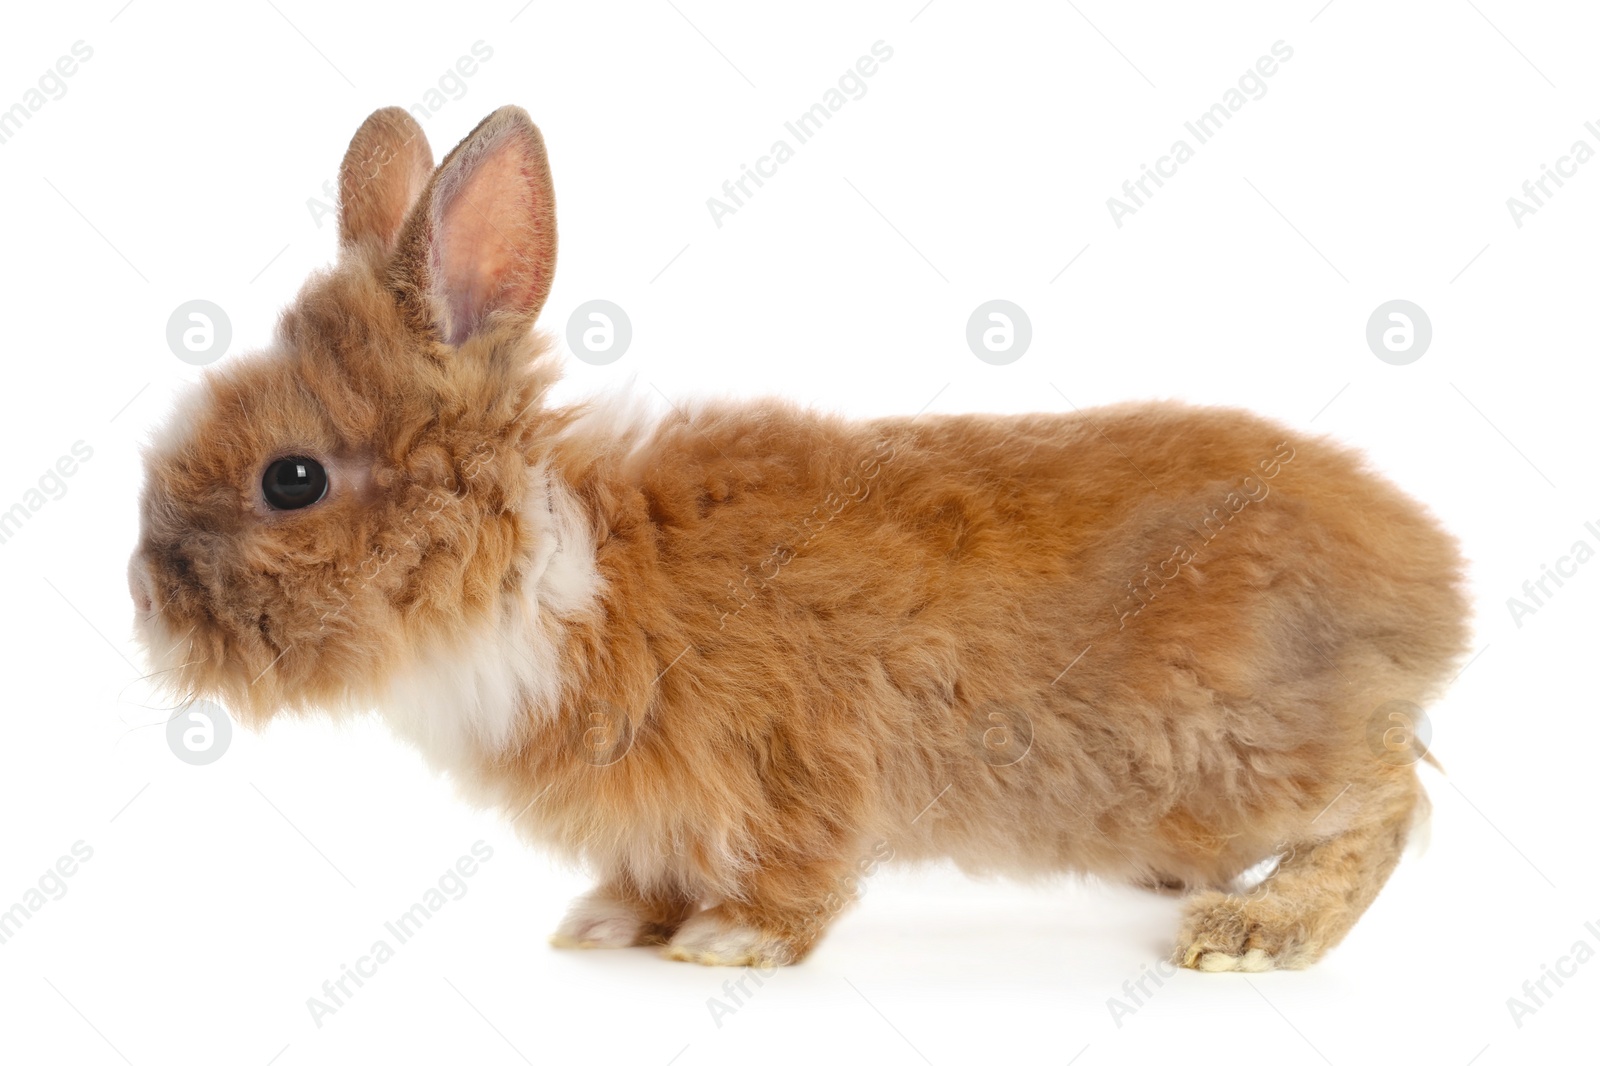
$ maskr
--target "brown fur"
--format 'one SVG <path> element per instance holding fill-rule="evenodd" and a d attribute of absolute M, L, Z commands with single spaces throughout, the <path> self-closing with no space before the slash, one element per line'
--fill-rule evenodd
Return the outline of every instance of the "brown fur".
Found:
<path fill-rule="evenodd" d="M 213 372 L 187 422 L 151 450 L 133 584 L 154 597 L 141 632 L 183 692 L 216 695 L 251 723 L 282 709 L 364 707 L 426 650 L 474 639 L 521 587 L 542 536 L 527 486 L 542 474 L 579 500 L 601 586 L 592 604 L 558 619 L 559 697 L 526 701 L 511 742 L 454 768 L 480 798 L 502 808 L 524 835 L 594 867 L 602 900 L 638 918 L 632 942 L 668 942 L 674 956 L 719 962 L 797 961 L 809 951 L 884 841 L 897 861 L 950 857 L 967 870 L 1028 875 L 1069 870 L 1194 889 L 1176 957 L 1202 969 L 1307 965 L 1346 934 L 1392 870 L 1422 796 L 1411 761 L 1385 758 L 1371 744 L 1374 716 L 1391 700 L 1423 705 L 1439 694 L 1467 640 L 1461 562 L 1454 541 L 1421 509 L 1343 448 L 1238 411 L 1137 403 L 1072 415 L 931 416 L 851 422 L 777 403 L 707 406 L 654 426 L 608 430 L 582 406 L 554 411 L 539 402 L 557 371 L 528 326 L 548 292 L 556 238 L 543 144 L 523 113 L 507 108 L 489 117 L 421 187 L 411 166 L 342 169 L 341 264 L 306 285 L 267 352 Z M 324 455 L 336 477 L 327 499 L 301 512 L 267 512 L 257 497 L 263 465 L 284 454 Z M 712 949 L 672 938 L 682 922 L 748 931 L 743 947 Z M 357 135 L 366 156 L 413 131 L 381 111 Z M 1275 852 L 1287 857 L 1254 894 L 1227 894 L 1231 879 Z M 394 201 L 413 204 L 396 234 Z"/>

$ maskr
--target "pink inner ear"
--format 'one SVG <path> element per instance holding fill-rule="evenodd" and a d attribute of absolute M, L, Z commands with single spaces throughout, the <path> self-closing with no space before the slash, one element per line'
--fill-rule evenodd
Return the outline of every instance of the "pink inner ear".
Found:
<path fill-rule="evenodd" d="M 459 182 L 441 186 L 437 193 L 435 283 L 447 311 L 446 341 L 459 345 L 494 311 L 526 312 L 534 311 L 549 287 L 548 249 L 552 249 L 549 206 L 535 202 L 546 179 L 530 145 L 513 128 L 474 159 L 461 159 L 463 174 Z"/>

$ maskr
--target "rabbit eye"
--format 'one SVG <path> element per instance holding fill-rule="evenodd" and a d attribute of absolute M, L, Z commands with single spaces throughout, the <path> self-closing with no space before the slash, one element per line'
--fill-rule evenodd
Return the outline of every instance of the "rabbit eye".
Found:
<path fill-rule="evenodd" d="M 303 508 L 319 501 L 325 494 L 327 487 L 327 476 L 323 467 L 313 459 L 302 457 L 287 457 L 272 462 L 265 470 L 262 481 L 262 489 L 265 500 L 273 508 L 279 510 L 291 510 Z"/>

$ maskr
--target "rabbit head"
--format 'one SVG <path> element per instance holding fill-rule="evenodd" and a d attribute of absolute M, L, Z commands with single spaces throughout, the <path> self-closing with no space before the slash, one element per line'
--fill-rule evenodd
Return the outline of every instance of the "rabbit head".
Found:
<path fill-rule="evenodd" d="M 146 449 L 140 536 L 128 570 L 138 633 L 166 685 L 182 695 L 216 697 L 249 722 L 283 708 L 339 707 L 364 700 L 416 649 L 480 620 L 517 578 L 540 531 L 529 490 L 565 415 L 542 410 L 541 399 L 558 372 L 531 326 L 550 290 L 556 247 L 553 192 L 542 136 L 522 109 L 506 106 L 487 117 L 435 169 L 425 135 L 411 116 L 397 107 L 377 111 L 358 130 L 341 165 L 338 265 L 306 282 L 264 349 L 212 368 Z"/>

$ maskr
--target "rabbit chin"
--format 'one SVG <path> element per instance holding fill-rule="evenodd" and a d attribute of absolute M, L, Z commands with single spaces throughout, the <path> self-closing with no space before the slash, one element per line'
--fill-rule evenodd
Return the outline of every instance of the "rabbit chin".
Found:
<path fill-rule="evenodd" d="M 391 676 L 375 702 L 395 733 L 414 744 L 432 766 L 459 779 L 514 746 L 527 724 L 554 715 L 572 687 L 566 661 L 564 636 L 570 619 L 596 609 L 603 586 L 596 564 L 596 540 L 578 499 L 565 484 L 542 468 L 532 472 L 523 514 L 533 532 L 533 550 L 520 585 L 502 599 L 497 611 L 468 632 L 422 647 L 405 667 Z"/>

